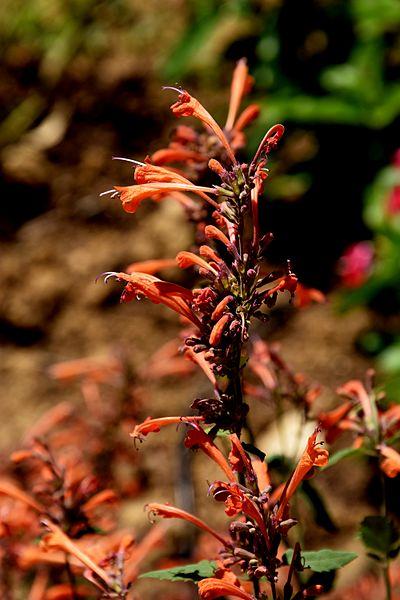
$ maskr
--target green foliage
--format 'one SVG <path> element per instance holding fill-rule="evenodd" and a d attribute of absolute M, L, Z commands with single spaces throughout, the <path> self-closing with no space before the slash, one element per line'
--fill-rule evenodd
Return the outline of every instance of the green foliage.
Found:
<path fill-rule="evenodd" d="M 360 456 L 363 454 L 363 450 L 360 448 L 353 448 L 344 448 L 336 452 L 329 457 L 329 461 L 325 468 L 323 466 L 323 470 L 327 469 L 339 463 L 341 460 L 352 457 Z"/>
<path fill-rule="evenodd" d="M 385 516 L 368 516 L 361 522 L 359 533 L 364 544 L 369 551 L 371 556 L 377 560 L 384 561 L 395 558 L 398 554 L 400 549 L 400 541 L 399 532 L 391 520 Z"/>
<path fill-rule="evenodd" d="M 322 549 L 318 551 L 301 551 L 301 557 L 303 562 L 304 568 L 309 568 L 318 573 L 333 571 L 338 569 L 348 564 L 357 558 L 357 554 L 353 552 L 340 551 L 327 549 Z M 293 550 L 288 550 L 284 555 L 287 563 L 290 564 L 293 554 Z"/>
<path fill-rule="evenodd" d="M 203 560 L 197 563 L 188 565 L 182 565 L 162 570 L 146 572 L 140 575 L 139 578 L 149 578 L 161 580 L 188 582 L 197 582 L 205 578 L 212 577 L 214 574 L 216 567 L 215 561 Z"/>

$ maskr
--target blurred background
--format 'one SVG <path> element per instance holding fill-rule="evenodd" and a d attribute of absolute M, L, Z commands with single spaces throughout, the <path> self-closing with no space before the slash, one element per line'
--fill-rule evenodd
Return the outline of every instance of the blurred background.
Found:
<path fill-rule="evenodd" d="M 287 127 L 286 139 L 273 159 L 262 220 L 264 227 L 277 233 L 270 259 L 280 262 L 289 257 L 302 283 L 328 292 L 328 303 L 297 312 L 289 307 L 278 309 L 264 334 L 282 342 L 283 353 L 290 364 L 331 389 L 350 378 L 361 377 L 368 366 L 374 365 L 392 401 L 400 399 L 400 95 L 400 3 L 396 0 L 148 0 L 3 0 L 0 14 L 1 62 L 0 90 L 1 112 L 0 137 L 1 186 L 0 339 L 2 343 L 0 369 L 4 401 L 1 430 L 2 447 L 7 448 L 46 407 L 65 397 L 79 398 L 79 389 L 65 389 L 48 377 L 47 368 L 57 361 L 122 351 L 134 368 L 143 366 L 155 350 L 178 331 L 174 315 L 145 303 L 119 306 L 119 286 L 95 284 L 95 277 L 105 271 L 122 269 L 133 261 L 156 257 L 170 257 L 190 243 L 191 230 L 176 204 L 146 205 L 134 216 L 123 213 L 118 200 L 98 195 L 114 185 L 131 182 L 131 166 L 112 160 L 112 155 L 140 159 L 165 144 L 175 123 L 169 111 L 170 95 L 161 91 L 161 86 L 179 84 L 189 88 L 220 121 L 225 119 L 232 69 L 239 58 L 246 57 L 255 80 L 251 101 L 261 104 L 261 116 L 249 133 L 249 154 L 269 127 L 279 121 Z M 168 382 L 168 408 L 165 404 L 165 387 L 151 384 L 150 414 L 175 413 L 198 391 L 199 382 Z"/>

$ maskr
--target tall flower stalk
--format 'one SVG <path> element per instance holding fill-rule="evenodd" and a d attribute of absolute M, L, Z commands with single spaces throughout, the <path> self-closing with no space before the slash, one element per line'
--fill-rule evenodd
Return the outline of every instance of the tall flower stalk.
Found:
<path fill-rule="evenodd" d="M 249 107 L 238 117 L 239 105 L 251 82 L 245 61 L 239 61 L 233 77 L 230 104 L 226 126 L 223 130 L 200 102 L 185 90 L 174 88 L 165 88 L 178 94 L 178 100 L 170 107 L 177 117 L 195 117 L 203 124 L 206 134 L 200 134 L 186 126 L 178 130 L 169 150 L 165 149 L 135 166 L 133 185 L 125 187 L 115 186 L 116 191 L 126 212 L 135 212 L 143 199 L 150 198 L 159 201 L 169 196 L 176 198 L 197 222 L 199 243 L 195 252 L 182 251 L 175 257 L 179 267 L 197 269 L 201 279 L 199 287 L 191 290 L 161 280 L 149 273 L 106 273 L 106 280 L 113 276 L 126 283 L 121 299 L 125 302 L 144 295 L 154 303 L 162 303 L 178 313 L 189 324 L 185 337 L 186 350 L 193 360 L 204 366 L 204 362 L 209 363 L 214 389 L 214 397 L 196 399 L 192 405 L 207 424 L 214 424 L 213 435 L 223 428 L 240 436 L 245 423 L 248 409 L 243 392 L 243 369 L 247 361 L 246 343 L 253 318 L 266 319 L 266 312 L 274 306 L 280 293 L 287 291 L 293 297 L 298 281 L 288 265 L 282 272 L 264 272 L 262 263 L 265 251 L 272 238 L 271 234 L 261 235 L 259 223 L 259 208 L 268 171 L 267 166 L 270 154 L 276 147 L 284 132 L 284 127 L 278 123 L 267 131 L 250 163 L 241 163 L 236 153 L 243 143 L 243 127 L 258 115 L 256 107 Z M 194 175 L 210 182 L 207 186 L 192 182 L 178 169 L 155 164 L 168 162 L 168 157 L 175 163 L 183 163 Z"/>

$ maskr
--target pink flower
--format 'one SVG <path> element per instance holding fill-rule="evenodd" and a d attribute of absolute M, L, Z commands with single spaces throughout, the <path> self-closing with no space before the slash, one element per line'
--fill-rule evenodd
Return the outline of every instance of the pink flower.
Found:
<path fill-rule="evenodd" d="M 374 251 L 372 243 L 368 241 L 361 241 L 363 242 L 358 242 L 348 247 L 340 259 L 339 264 L 339 273 L 343 286 L 350 288 L 355 288 L 361 286 L 366 280 L 370 273 L 373 261 Z"/>

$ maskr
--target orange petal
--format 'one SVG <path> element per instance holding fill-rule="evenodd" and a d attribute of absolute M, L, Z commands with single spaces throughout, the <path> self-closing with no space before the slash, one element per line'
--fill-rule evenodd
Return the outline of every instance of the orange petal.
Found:
<path fill-rule="evenodd" d="M 154 433 L 159 432 L 161 428 L 173 424 L 178 425 L 182 423 L 194 423 L 203 421 L 203 417 L 199 417 L 191 416 L 187 417 L 181 416 L 172 416 L 166 417 L 155 418 L 147 417 L 144 422 L 135 426 L 133 430 L 130 434 L 130 436 L 140 441 L 150 433 Z"/>
<path fill-rule="evenodd" d="M 222 453 L 214 443 L 209 435 L 204 430 L 197 426 L 193 427 L 195 428 L 189 430 L 184 443 L 187 448 L 199 448 L 217 464 L 224 472 L 231 482 L 236 482 L 236 478 L 233 471 Z"/>
<path fill-rule="evenodd" d="M 212 600 L 226 596 L 238 598 L 245 600 L 254 600 L 253 596 L 250 595 L 240 588 L 234 585 L 217 578 L 207 578 L 200 581 L 198 584 L 199 595 L 202 600 Z"/>
<path fill-rule="evenodd" d="M 149 513 L 165 518 L 177 518 L 191 523 L 210 534 L 218 540 L 225 546 L 227 545 L 227 541 L 204 522 L 200 519 L 189 513 L 181 509 L 172 506 L 168 504 L 150 503 L 145 506 Z"/>
<path fill-rule="evenodd" d="M 384 458 L 381 463 L 381 468 L 384 472 L 389 478 L 393 478 L 397 476 L 400 472 L 400 455 L 397 451 L 390 447 L 386 446 L 380 446 L 379 448 L 381 456 L 385 457 Z"/>
<path fill-rule="evenodd" d="M 176 259 L 177 263 L 180 268 L 187 268 L 193 266 L 197 266 L 211 272 L 216 276 L 218 276 L 218 272 L 212 267 L 203 259 L 192 252 L 182 251 L 177 254 Z"/>
<path fill-rule="evenodd" d="M 232 129 L 243 97 L 249 90 L 253 81 L 251 77 L 249 76 L 248 71 L 247 63 L 245 59 L 238 60 L 238 62 L 234 71 L 231 86 L 229 110 L 225 127 L 228 131 Z"/>

